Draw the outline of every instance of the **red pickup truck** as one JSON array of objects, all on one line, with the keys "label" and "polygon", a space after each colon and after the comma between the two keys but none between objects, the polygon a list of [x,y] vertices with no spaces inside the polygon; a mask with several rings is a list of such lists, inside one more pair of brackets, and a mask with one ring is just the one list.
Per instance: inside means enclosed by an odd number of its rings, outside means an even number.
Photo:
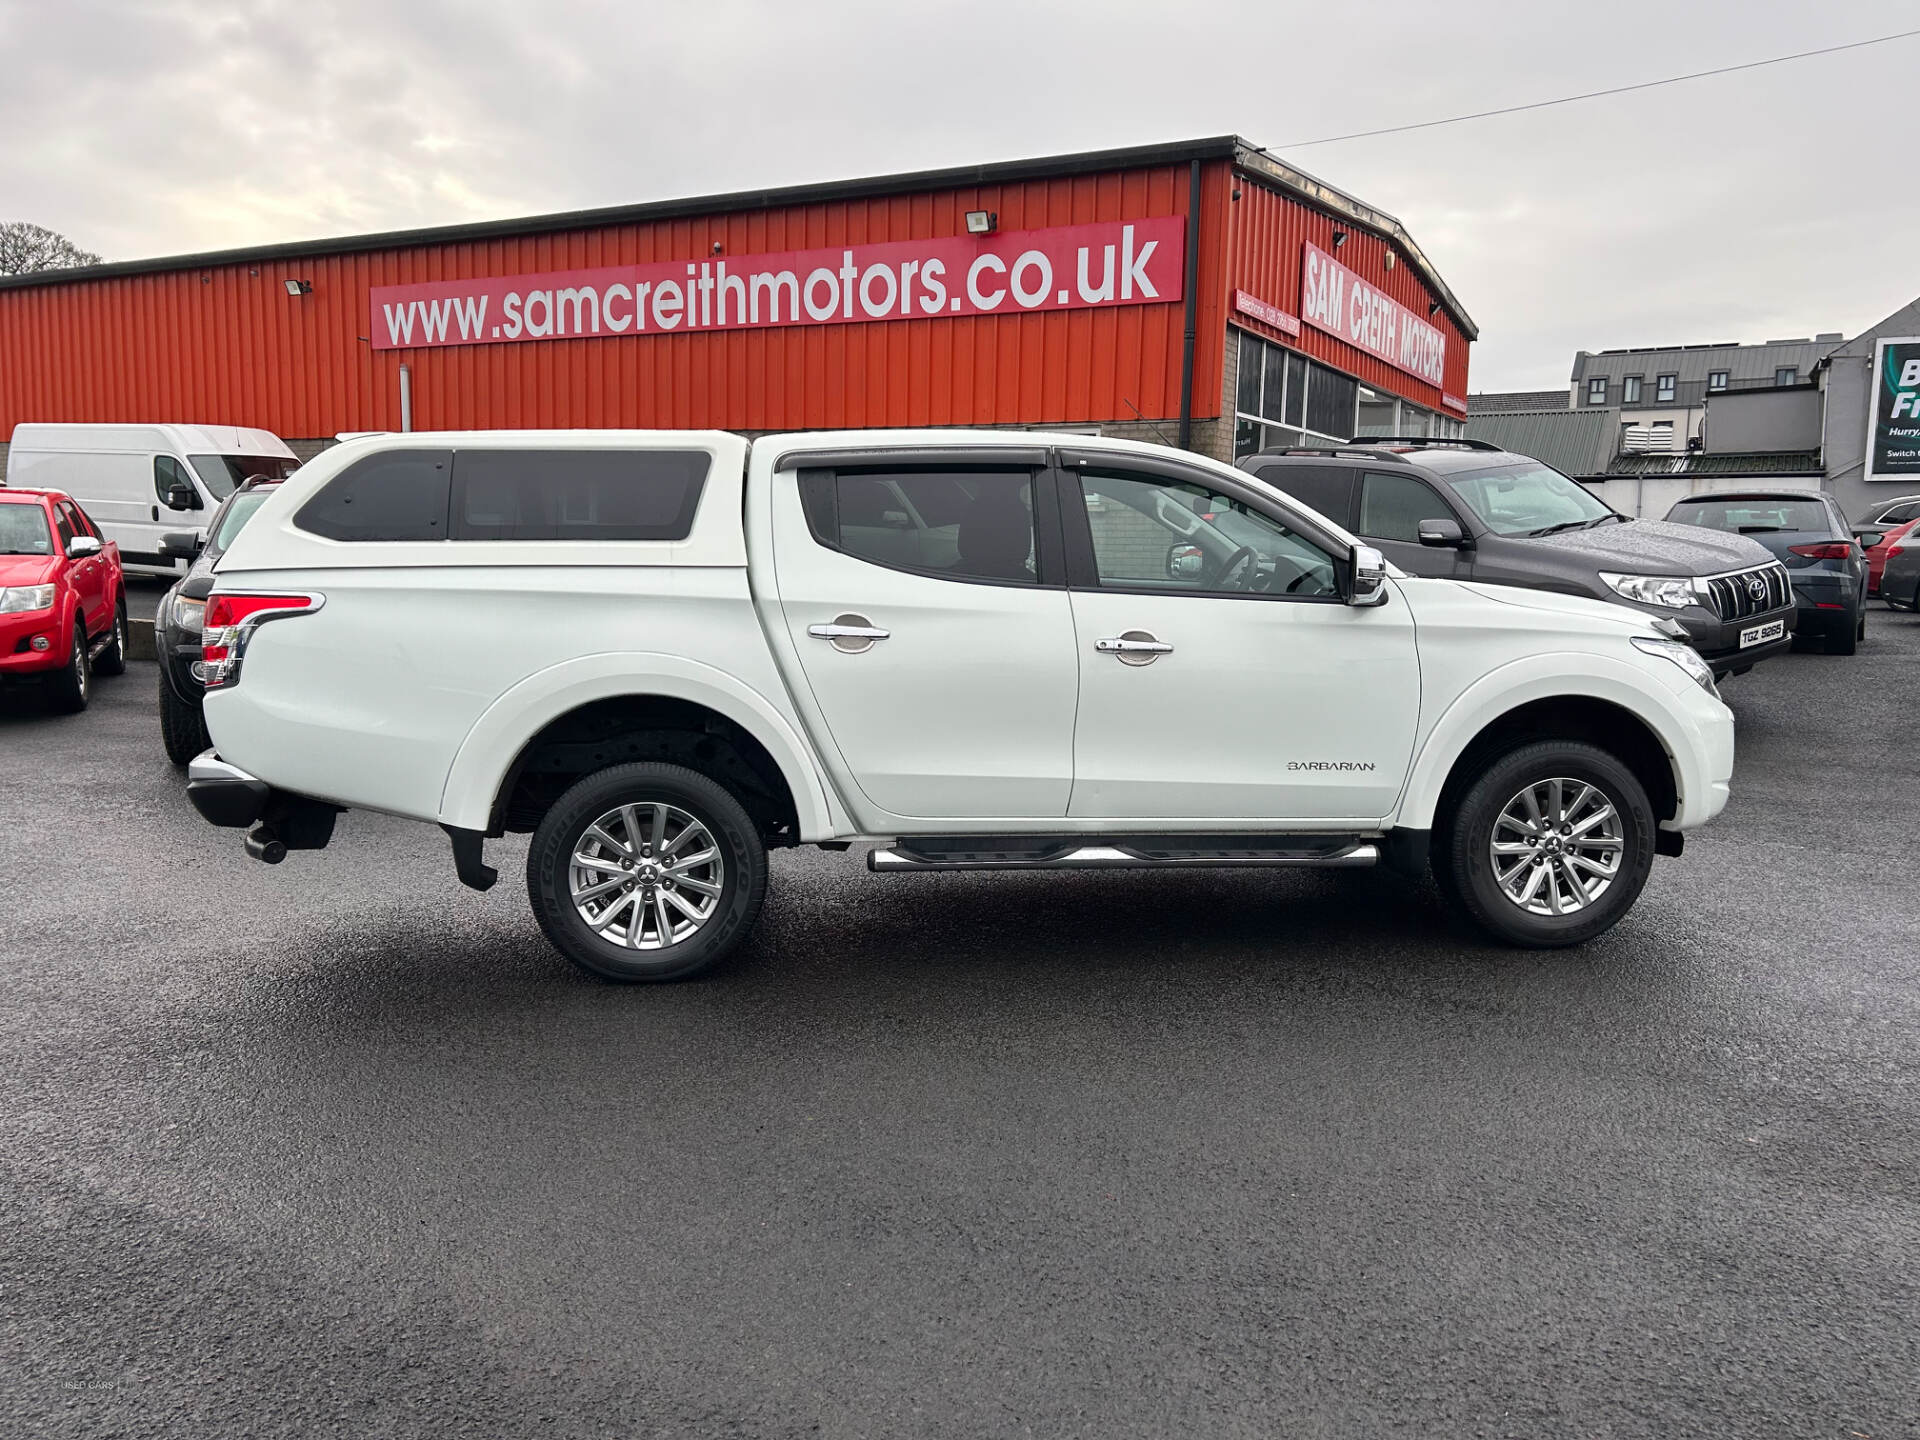
[{"label": "red pickup truck", "polygon": [[86,708],[94,674],[115,675],[124,672],[127,653],[127,615],[123,575],[117,543],[106,541],[83,510],[62,491],[0,487],[0,684],[38,683],[52,708],[69,714]]}]

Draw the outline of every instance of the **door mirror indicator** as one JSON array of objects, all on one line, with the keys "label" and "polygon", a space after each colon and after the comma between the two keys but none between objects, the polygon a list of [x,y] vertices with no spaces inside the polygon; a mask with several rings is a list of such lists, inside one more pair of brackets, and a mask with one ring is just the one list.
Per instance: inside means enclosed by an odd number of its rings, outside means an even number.
[{"label": "door mirror indicator", "polygon": [[1471,539],[1464,531],[1458,521],[1447,518],[1428,518],[1418,522],[1418,537],[1420,545],[1431,548],[1444,548],[1465,549],[1471,546]]},{"label": "door mirror indicator", "polygon": [[177,481],[169,486],[165,502],[170,509],[179,510],[188,510],[202,508],[198,497],[190,486]]},{"label": "door mirror indicator", "polygon": [[97,537],[82,535],[75,537],[66,543],[66,551],[68,559],[75,559],[99,555],[103,548],[102,543]]},{"label": "door mirror indicator", "polygon": [[1370,607],[1384,604],[1388,598],[1386,561],[1382,552],[1372,546],[1354,545],[1350,553],[1351,581],[1347,598],[1348,605],[1358,607]]},{"label": "door mirror indicator", "polygon": [[167,532],[161,536],[159,546],[161,554],[173,558],[191,561],[197,558],[203,547],[199,536],[193,532]]},{"label": "door mirror indicator", "polygon": [[1166,560],[1166,574],[1169,579],[1178,581],[1196,579],[1205,573],[1205,553],[1199,545],[1177,543],[1169,547]]}]

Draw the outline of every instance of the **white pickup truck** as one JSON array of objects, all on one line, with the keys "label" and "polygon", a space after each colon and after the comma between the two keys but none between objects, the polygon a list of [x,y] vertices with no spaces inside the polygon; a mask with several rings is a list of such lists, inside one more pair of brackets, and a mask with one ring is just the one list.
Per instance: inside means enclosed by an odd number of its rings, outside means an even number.
[{"label": "white pickup truck", "polygon": [[1603,932],[1633,904],[1653,863],[1727,803],[1733,720],[1685,636],[1624,608],[1581,598],[1403,575],[1331,522],[1248,474],[1180,451],[1069,435],[970,431],[811,433],[747,440],[728,433],[611,431],[390,434],[345,442],[289,477],[220,560],[205,619],[206,721],[215,746],[190,766],[189,796],[212,823],[248,828],[247,850],[264,861],[327,845],[340,811],[363,808],[440,824],[462,882],[486,889],[485,839],[532,831],[526,878],[535,916],[558,950],[610,980],[676,980],[711,966],[748,933],[765,895],[769,847],[869,843],[872,870],[1390,865],[1438,884],[1482,928],[1521,946],[1573,945]]}]

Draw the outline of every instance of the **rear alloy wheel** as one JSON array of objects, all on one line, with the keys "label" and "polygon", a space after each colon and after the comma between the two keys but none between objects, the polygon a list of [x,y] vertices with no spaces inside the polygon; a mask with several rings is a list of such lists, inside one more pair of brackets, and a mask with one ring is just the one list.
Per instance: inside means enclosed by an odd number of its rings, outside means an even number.
[{"label": "rear alloy wheel", "polygon": [[742,940],[757,916],[768,880],[765,849],[749,816],[731,792],[701,773],[659,762],[617,766],[586,777],[565,793],[543,819],[530,846],[527,872],[530,901],[544,933],[564,955],[604,978],[624,982],[686,979],[718,962]]},{"label": "rear alloy wheel", "polygon": [[128,624],[125,598],[121,596],[116,600],[111,641],[92,664],[96,674],[107,676],[117,676],[125,673],[128,656]]},{"label": "rear alloy wheel", "polygon": [[1446,862],[1435,870],[1453,900],[1483,928],[1513,944],[1543,948],[1580,944],[1605,932],[1630,908],[1648,878],[1654,853],[1655,821],[1643,787],[1630,771],[1609,753],[1579,742],[1539,742],[1495,760],[1463,796],[1448,826]]},{"label": "rear alloy wheel", "polygon": [[182,701],[175,693],[162,667],[159,679],[159,715],[161,735],[168,758],[175,766],[184,768],[191,760],[212,746],[201,707]]},{"label": "rear alloy wheel", "polygon": [[76,622],[71,639],[72,654],[68,665],[59,673],[48,677],[46,694],[50,708],[59,713],[79,713],[86,708],[91,695],[92,669],[87,650],[87,642],[83,624]]}]

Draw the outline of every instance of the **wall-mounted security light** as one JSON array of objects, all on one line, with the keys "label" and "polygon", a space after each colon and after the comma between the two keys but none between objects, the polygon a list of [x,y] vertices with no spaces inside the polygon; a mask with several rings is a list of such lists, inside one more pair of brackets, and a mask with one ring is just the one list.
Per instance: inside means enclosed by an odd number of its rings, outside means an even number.
[{"label": "wall-mounted security light", "polygon": [[997,227],[997,213],[983,210],[965,212],[966,229],[969,234],[984,235],[993,233]]},{"label": "wall-mounted security light", "polygon": [[311,282],[303,279],[288,279],[284,282],[286,291],[290,296],[297,297],[311,293],[312,289]]},{"label": "wall-mounted security light", "polygon": [[1438,301],[1430,302],[1428,313],[1430,318],[1437,316],[1441,307]]},{"label": "wall-mounted security light", "polygon": [[1332,243],[1336,251],[1343,247],[1349,237],[1348,232],[1340,230],[1335,230],[1332,234]]},{"label": "wall-mounted security light", "polygon": [[716,240],[711,243],[711,254],[717,256],[723,253],[724,246],[722,241]]},{"label": "wall-mounted security light", "polygon": [[1395,254],[1389,250],[1384,256],[1383,262],[1385,270],[1391,271],[1395,268],[1396,262]]}]

